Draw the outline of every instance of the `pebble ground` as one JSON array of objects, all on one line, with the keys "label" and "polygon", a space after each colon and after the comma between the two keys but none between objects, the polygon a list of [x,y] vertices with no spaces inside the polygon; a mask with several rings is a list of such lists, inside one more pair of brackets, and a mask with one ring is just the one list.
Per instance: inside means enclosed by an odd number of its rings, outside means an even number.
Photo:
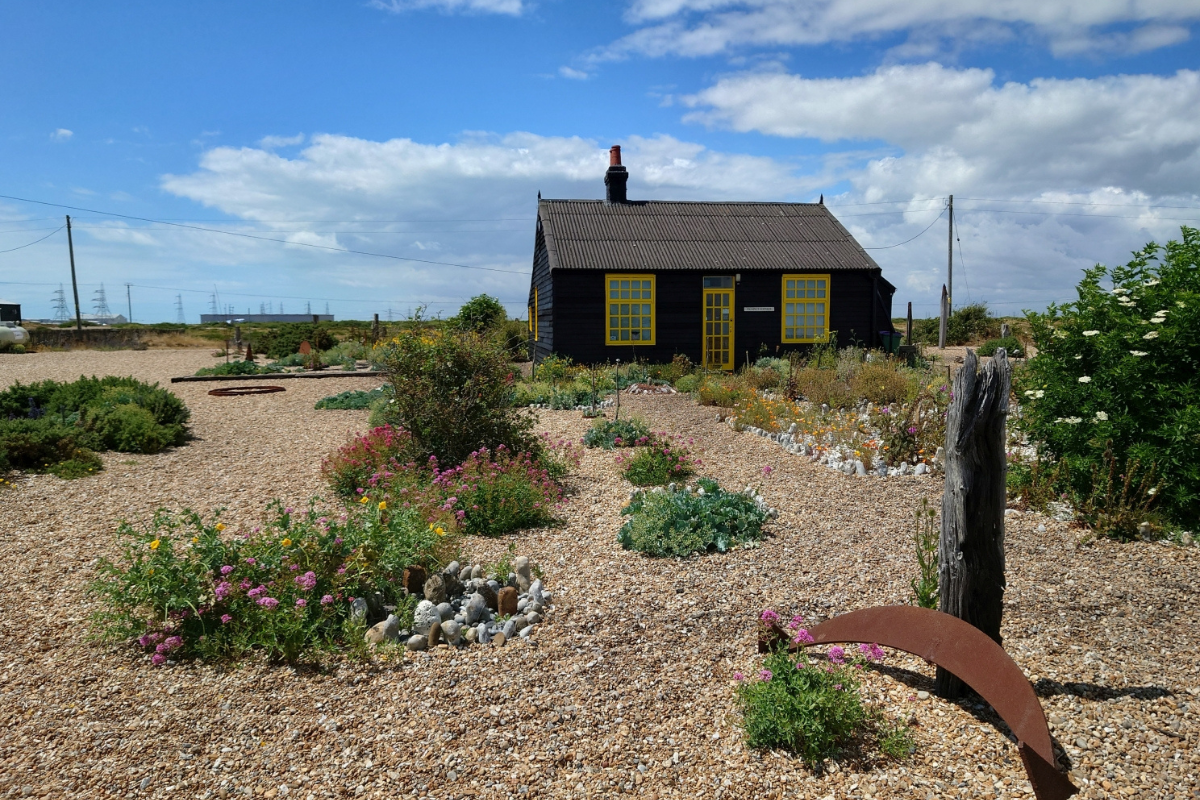
[{"label": "pebble ground", "polygon": [[[0,797],[271,797],[602,798],[625,794],[648,798],[1032,798],[1007,728],[988,709],[918,697],[931,688],[932,669],[920,660],[890,651],[885,667],[867,676],[865,695],[890,718],[914,719],[918,752],[905,762],[883,761],[868,748],[816,774],[788,755],[747,751],[739,736],[732,674],[756,670],[754,618],[763,606],[815,618],[907,599],[914,570],[912,513],[923,497],[938,500],[938,478],[856,478],[833,473],[751,435],[735,433],[685,396],[622,397],[622,412],[642,414],[654,427],[694,438],[707,474],[734,488],[754,483],[781,514],[762,547],[684,561],[654,560],[622,551],[614,539],[627,491],[610,453],[587,451],[559,526],[495,540],[467,539],[467,558],[495,560],[511,541],[541,565],[557,606],[529,644],[436,651],[294,669],[252,662],[226,666],[188,664],[156,669],[131,648],[100,645],[89,640],[87,586],[96,557],[113,554],[113,529],[120,519],[144,520],[158,507],[227,508],[227,520],[253,524],[272,497],[298,504],[321,492],[319,461],[365,423],[365,412],[314,411],[316,399],[350,388],[371,388],[363,378],[285,382],[286,393],[244,398],[210,398],[211,382],[173,385],[193,412],[193,443],[156,456],[105,455],[105,472],[76,482],[31,475],[0,494]],[[1009,515],[1004,644],[1034,683],[1082,797],[1198,798],[1200,679],[1196,580],[1200,551],[1150,543],[1077,545],[1081,533],[1037,514]],[[0,355],[0,383],[115,373],[163,382],[213,362],[207,350]],[[540,426],[554,435],[579,437],[588,424],[575,412],[543,412]]]}]

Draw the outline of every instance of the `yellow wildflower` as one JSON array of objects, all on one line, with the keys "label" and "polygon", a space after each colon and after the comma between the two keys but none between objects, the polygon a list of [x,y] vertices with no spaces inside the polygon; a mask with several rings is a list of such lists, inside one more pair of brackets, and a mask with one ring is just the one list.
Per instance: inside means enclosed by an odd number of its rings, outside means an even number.
[{"label": "yellow wildflower", "polygon": [[364,495],[361,499],[360,502],[361,504],[365,504],[369,502],[370,498],[369,497]]},{"label": "yellow wildflower", "polygon": [[199,540],[198,537],[192,537],[192,543],[194,544],[198,543]]},{"label": "yellow wildflower", "polygon": [[149,546],[152,551],[157,550],[161,543],[159,539],[156,539],[151,542]]},{"label": "yellow wildflower", "polygon": [[439,536],[441,536],[445,535],[445,530],[441,527],[440,526],[435,529],[435,533]]},{"label": "yellow wildflower", "polygon": [[226,526],[222,523],[218,523],[215,527],[215,529],[219,532],[220,532],[224,530]]},{"label": "yellow wildflower", "polygon": [[284,538],[281,542],[282,546],[285,547],[290,547],[293,541],[289,538]]},{"label": "yellow wildflower", "polygon": [[386,510],[387,506],[387,505],[386,501],[380,501],[378,504],[378,509],[382,511],[382,510]]}]

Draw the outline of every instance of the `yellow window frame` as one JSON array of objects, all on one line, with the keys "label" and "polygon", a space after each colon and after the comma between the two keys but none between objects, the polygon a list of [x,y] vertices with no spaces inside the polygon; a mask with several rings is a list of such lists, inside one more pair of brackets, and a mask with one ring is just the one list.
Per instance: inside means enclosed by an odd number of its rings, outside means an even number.
[{"label": "yellow window frame", "polygon": [[[655,274],[606,273],[604,280],[605,318],[605,341],[608,346],[651,345],[656,344],[656,311],[657,291]],[[637,314],[633,313],[633,306],[639,306]],[[632,297],[635,290],[639,296]]]},{"label": "yellow window frame", "polygon": [[781,341],[785,343],[822,343],[827,341],[830,328],[830,274],[783,274],[781,284]]}]

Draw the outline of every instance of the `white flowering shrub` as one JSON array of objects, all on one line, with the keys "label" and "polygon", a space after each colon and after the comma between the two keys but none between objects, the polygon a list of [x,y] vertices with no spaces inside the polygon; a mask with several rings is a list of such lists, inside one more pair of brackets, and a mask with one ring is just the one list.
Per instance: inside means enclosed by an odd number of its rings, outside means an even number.
[{"label": "white flowering shrub", "polygon": [[1119,472],[1155,475],[1149,494],[1158,493],[1158,512],[1181,524],[1200,516],[1200,334],[1200,230],[1182,227],[1182,241],[1169,241],[1165,247],[1150,243],[1125,266],[1089,268],[1077,288],[1079,300],[1061,306],[1051,305],[1045,314],[1027,313],[1037,353],[1014,382],[1022,406],[1021,425],[1044,457],[1066,464],[1070,485],[1061,489],[1074,492],[1077,499],[1092,496],[1094,476],[1110,472],[1106,452],[1110,449]]}]

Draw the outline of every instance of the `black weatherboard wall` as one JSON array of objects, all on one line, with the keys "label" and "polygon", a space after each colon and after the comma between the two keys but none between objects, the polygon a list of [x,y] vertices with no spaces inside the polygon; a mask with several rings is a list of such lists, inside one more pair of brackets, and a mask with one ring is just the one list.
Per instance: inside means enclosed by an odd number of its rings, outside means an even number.
[{"label": "black weatherboard wall", "polygon": [[[698,364],[703,362],[704,277],[741,276],[734,284],[734,366],[757,357],[763,349],[772,354],[811,348],[812,344],[782,343],[783,275],[830,275],[828,329],[836,332],[839,347],[855,343],[875,348],[881,343],[880,331],[892,332],[891,309],[894,287],[882,277],[880,267],[822,203],[793,203],[630,201],[626,189],[630,175],[621,164],[620,147],[613,147],[605,180],[606,200],[539,200],[529,304],[535,332],[531,333],[531,351],[536,361],[555,353],[585,364],[639,358],[665,362],[680,352]],[[606,276],[654,276],[654,345],[607,344]],[[772,309],[768,311],[745,311],[746,307]]]}]

